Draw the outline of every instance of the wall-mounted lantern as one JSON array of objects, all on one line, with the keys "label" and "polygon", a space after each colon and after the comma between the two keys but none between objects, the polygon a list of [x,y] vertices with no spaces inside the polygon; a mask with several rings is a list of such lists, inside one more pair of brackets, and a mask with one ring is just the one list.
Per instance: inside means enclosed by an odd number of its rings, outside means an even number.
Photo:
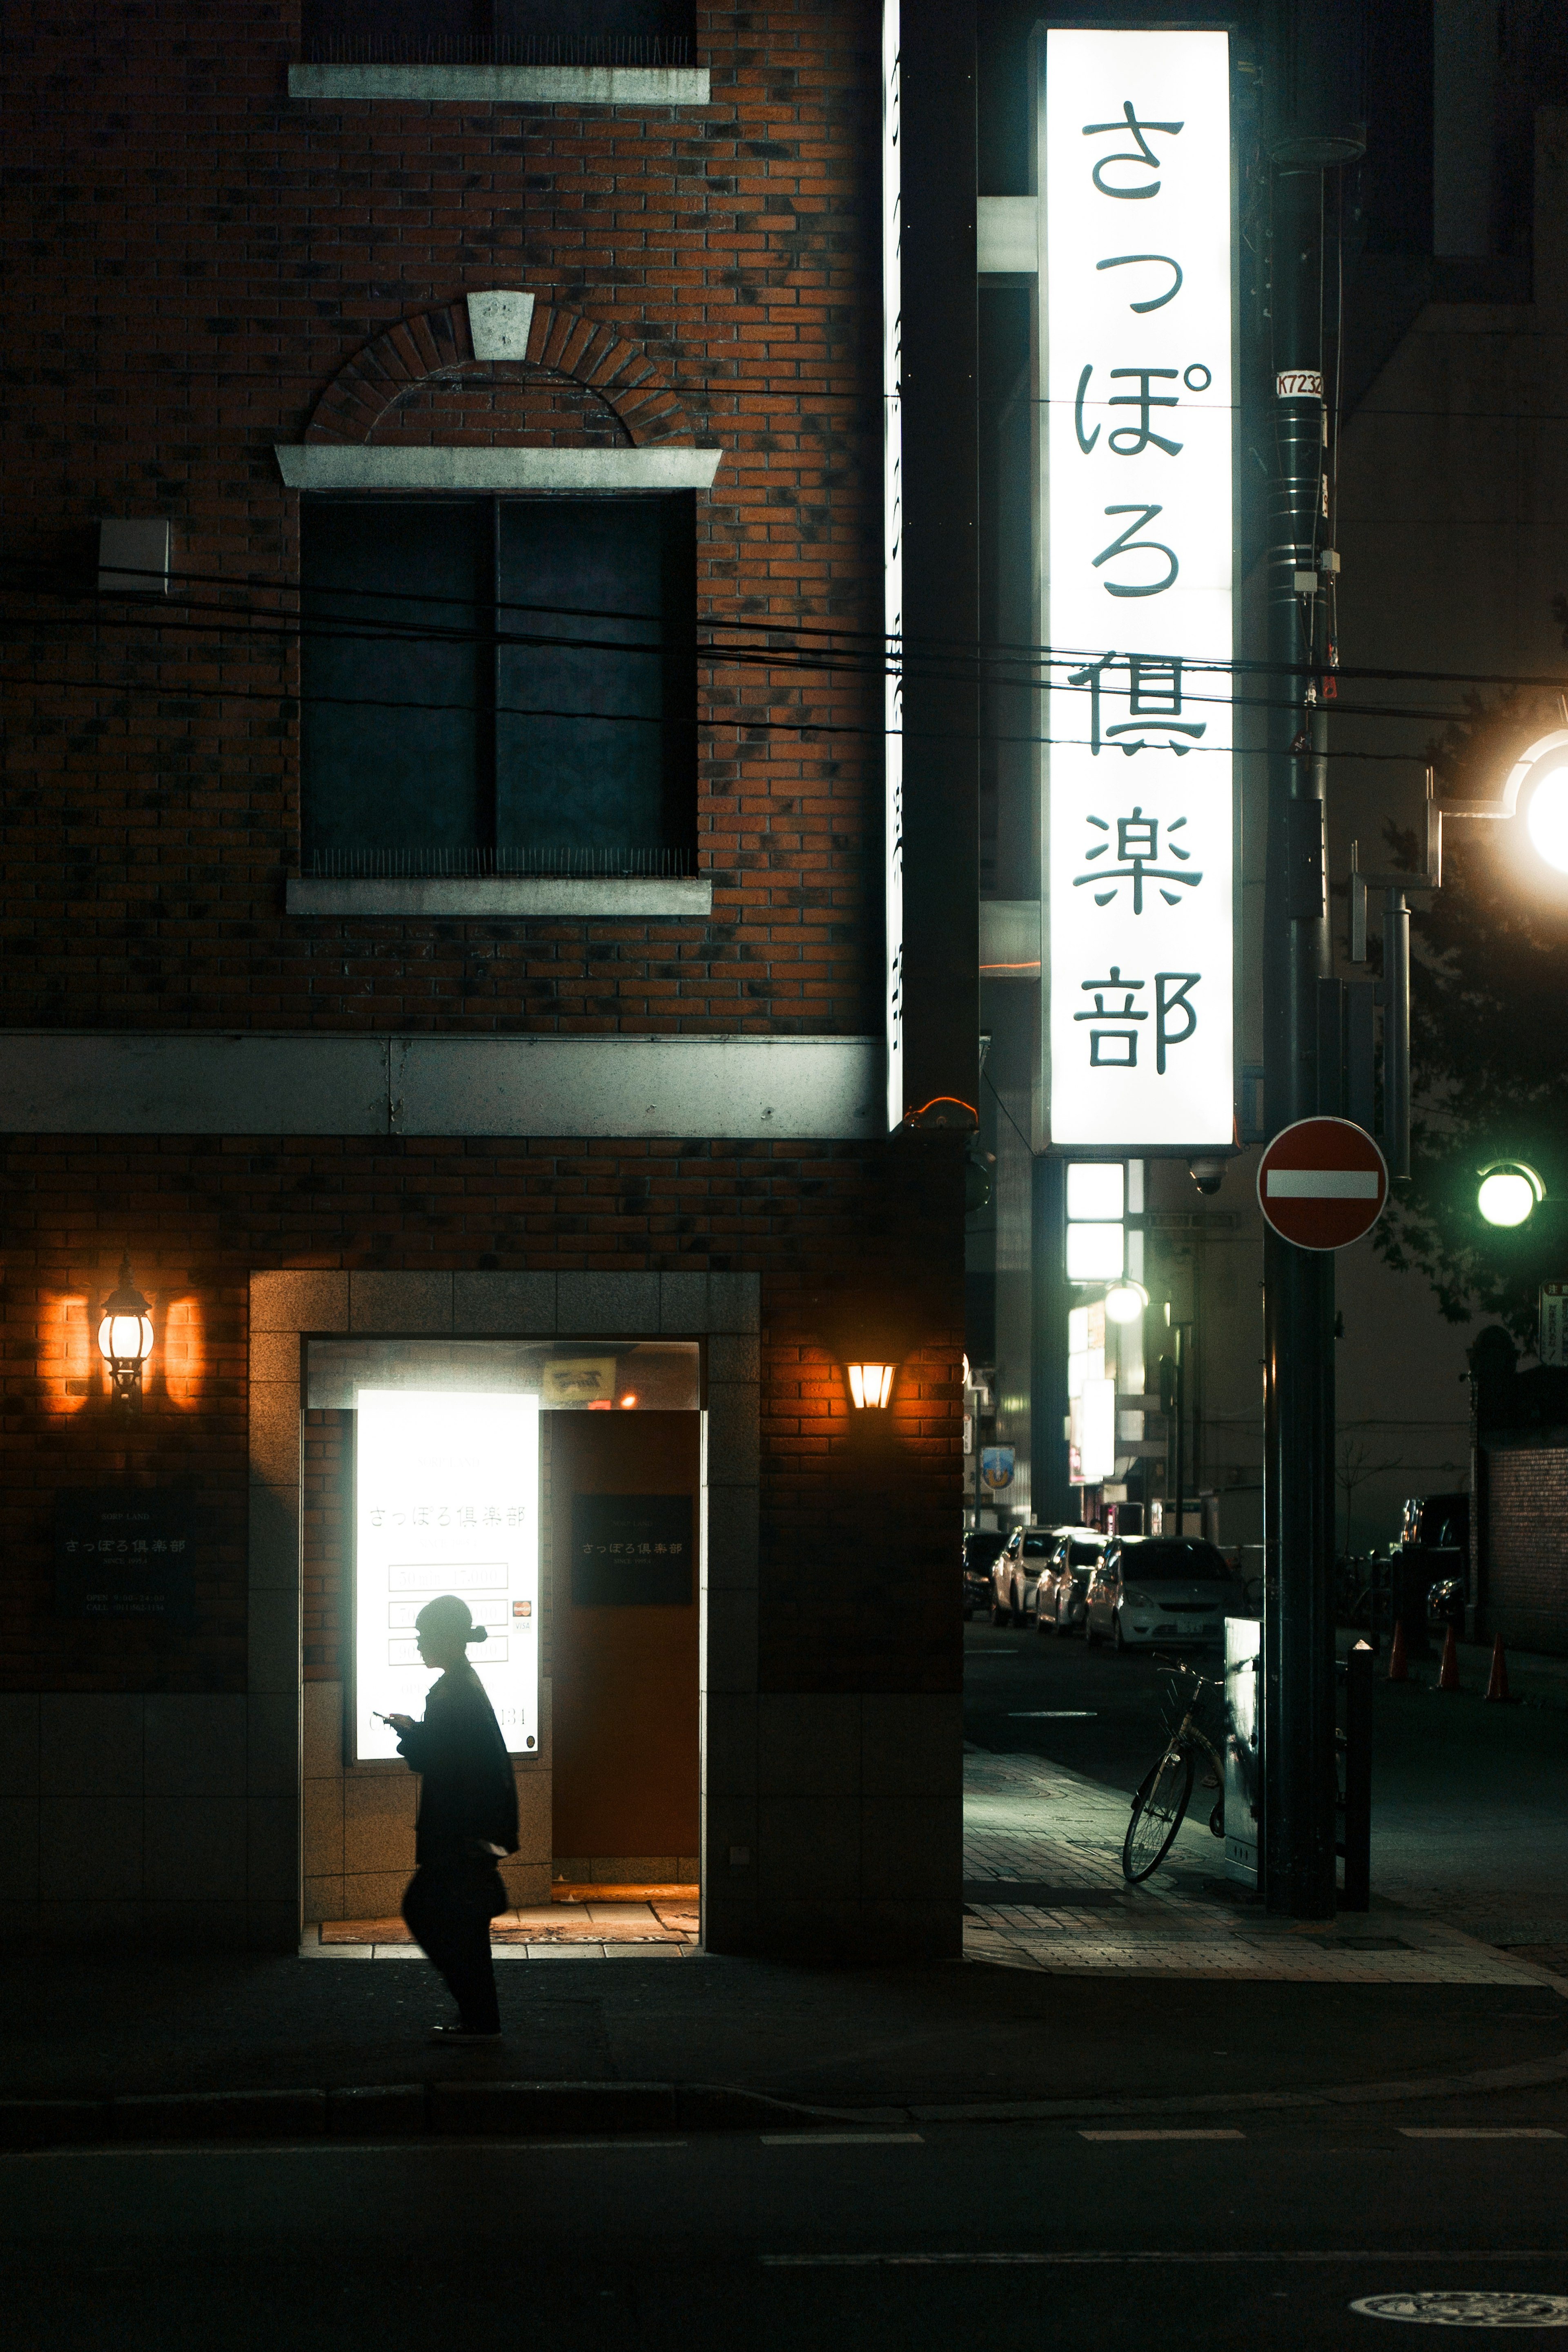
[{"label": "wall-mounted lantern", "polygon": [[134,1286],[128,1250],[123,1255],[118,1286],[103,1301],[98,1333],[99,1349],[110,1375],[114,1401],[130,1412],[141,1409],[143,1370],[154,1345],[154,1333],[149,1300]]},{"label": "wall-mounted lantern", "polygon": [[858,1410],[883,1410],[889,1403],[895,1368],[893,1363],[848,1363],[845,1368],[852,1404]]}]

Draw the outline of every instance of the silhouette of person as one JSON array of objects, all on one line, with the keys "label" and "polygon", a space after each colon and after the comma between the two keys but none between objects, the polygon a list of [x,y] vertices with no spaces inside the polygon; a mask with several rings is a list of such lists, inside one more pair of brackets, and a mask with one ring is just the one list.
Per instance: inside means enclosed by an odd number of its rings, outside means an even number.
[{"label": "silhouette of person", "polygon": [[397,1730],[399,1748],[421,1780],[414,1874],[404,1893],[402,1914],[417,1941],[443,1976],[458,2005],[458,2023],[434,2027],[431,2038],[437,2042],[497,2039],[501,2031],[490,1944],[490,1921],[508,1906],[497,1864],[518,1846],[517,1792],[511,1761],[488,1697],[467,1656],[468,1645],[487,1638],[461,1599],[448,1594],[425,1604],[414,1621],[422,1663],[444,1670],[429,1693],[423,1721],[395,1713],[384,1718]]}]

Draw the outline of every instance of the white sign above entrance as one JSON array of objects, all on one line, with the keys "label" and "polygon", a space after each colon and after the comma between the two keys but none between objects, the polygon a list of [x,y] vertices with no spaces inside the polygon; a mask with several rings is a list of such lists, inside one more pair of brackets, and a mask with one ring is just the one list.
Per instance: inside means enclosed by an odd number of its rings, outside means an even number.
[{"label": "white sign above entrance", "polygon": [[1047,36],[1043,117],[1048,357],[1042,533],[1047,548],[1051,1136],[1056,1145],[1125,1148],[1227,1145],[1233,1138],[1233,808],[1231,760],[1233,341],[1228,37],[1224,32],[1051,30]]},{"label": "white sign above entrance", "polygon": [[488,1637],[468,1653],[495,1708],[508,1751],[537,1751],[538,1734],[539,1400],[535,1394],[361,1389],[357,1398],[356,1545],[354,1597],[355,1754],[359,1761],[396,1756],[396,1734],[377,1717],[396,1711],[420,1717],[434,1675],[419,1659],[414,1621],[423,1605],[444,1593],[462,1598]]}]

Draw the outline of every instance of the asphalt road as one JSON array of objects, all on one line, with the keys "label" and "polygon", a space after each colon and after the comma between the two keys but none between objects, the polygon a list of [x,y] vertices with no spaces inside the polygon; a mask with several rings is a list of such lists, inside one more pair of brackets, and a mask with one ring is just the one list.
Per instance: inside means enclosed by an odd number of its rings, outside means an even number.
[{"label": "asphalt road", "polygon": [[1244,2137],[1098,2141],[1065,2126],[927,2129],[918,2137],[798,2137],[772,2146],[754,2135],[679,2140],[132,2149],[0,2158],[0,2231],[8,2340],[18,2346],[144,2352],[268,2346],[297,2352],[549,2341],[578,2352],[691,2352],[691,2347],[814,2347],[838,2343],[895,2352],[969,2343],[988,2352],[1192,2344],[1305,2352],[1381,2341],[1383,2324],[1349,2309],[1364,2295],[1472,2290],[1568,2294],[1568,2112],[1540,2095],[1490,2110],[1484,2125],[1555,2136],[1474,2139],[1406,2138],[1390,2113],[1245,2123]]}]

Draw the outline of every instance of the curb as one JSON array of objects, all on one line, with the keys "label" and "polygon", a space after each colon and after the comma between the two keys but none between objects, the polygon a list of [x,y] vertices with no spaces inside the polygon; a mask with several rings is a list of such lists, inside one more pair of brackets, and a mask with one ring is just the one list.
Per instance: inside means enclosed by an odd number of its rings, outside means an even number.
[{"label": "curb", "polygon": [[86,2099],[0,2100],[0,2153],[177,2141],[196,2145],[229,2140],[552,2137],[576,2134],[607,2137],[639,2132],[726,2132],[768,2127],[809,2131],[829,2123],[870,2127],[899,2124],[1020,2123],[1098,2118],[1281,2111],[1396,2103],[1542,2087],[1568,2081],[1568,2052],[1556,2058],[1474,2072],[1312,2089],[1019,2102],[925,2103],[853,2108],[803,2105],[735,2087],[631,2083],[446,2082],[328,2089],[189,2093]]}]

